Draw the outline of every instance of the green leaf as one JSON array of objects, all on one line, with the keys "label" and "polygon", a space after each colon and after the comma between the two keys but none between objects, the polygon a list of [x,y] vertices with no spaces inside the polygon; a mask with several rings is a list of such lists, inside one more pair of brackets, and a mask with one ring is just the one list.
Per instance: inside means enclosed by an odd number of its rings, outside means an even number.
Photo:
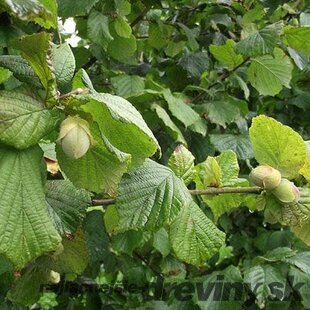
[{"label": "green leaf", "polygon": [[108,16],[103,15],[101,12],[93,10],[88,17],[87,22],[87,33],[90,40],[99,45],[105,50],[107,49],[109,42],[113,40],[113,38],[111,34],[110,35],[109,24],[109,20]]},{"label": "green leaf", "polygon": [[175,28],[170,25],[160,24],[151,23],[149,27],[148,34],[149,34],[148,43],[150,46],[158,50],[159,50],[165,46],[166,46],[169,41],[172,34]]},{"label": "green leaf", "polygon": [[18,18],[24,21],[31,21],[35,22],[41,26],[47,28],[57,28],[57,5],[56,0],[14,0],[14,2],[9,0],[3,0],[2,4],[5,8],[9,9],[9,12]]},{"label": "green leaf", "polygon": [[282,205],[275,197],[271,196],[272,197],[267,197],[266,201],[265,216],[266,220],[270,223],[275,223],[279,222],[283,225],[287,225],[291,227],[300,227],[307,223],[310,218],[310,193],[308,189],[304,189],[300,188],[300,199],[298,203],[294,204],[286,205]]},{"label": "green leaf", "polygon": [[113,34],[114,40],[109,42],[107,51],[108,51],[109,56],[119,61],[123,61],[127,59],[133,55],[137,49],[137,44],[135,36],[131,34],[128,38],[121,37]]},{"label": "green leaf", "polygon": [[309,219],[301,225],[293,226],[290,227],[292,231],[295,235],[299,238],[308,246],[310,246],[310,219]]},{"label": "green leaf", "polygon": [[88,264],[89,256],[86,242],[85,237],[81,230],[78,230],[75,235],[70,238],[64,238],[62,242],[64,249],[62,253],[58,255],[54,255],[53,257],[48,257],[46,260],[48,263],[49,268],[57,272],[61,273],[71,273],[79,275],[84,271]]},{"label": "green leaf", "polygon": [[203,196],[202,198],[204,202],[209,206],[212,211],[214,215],[215,220],[217,221],[221,215],[234,209],[240,206],[244,200],[244,195],[238,194],[219,194],[221,195]]},{"label": "green leaf", "polygon": [[242,135],[222,134],[210,134],[209,137],[210,137],[210,141],[215,147],[218,151],[222,152],[227,150],[231,150],[235,152],[236,153],[238,158],[243,160],[250,159],[254,157],[254,155],[251,143],[248,136],[246,135]]},{"label": "green leaf", "polygon": [[[278,269],[270,265],[259,265],[254,267],[253,267],[246,270],[244,276],[244,282],[248,284],[252,292],[256,295],[257,303],[259,307],[264,305],[267,300],[273,296],[270,286],[273,283],[278,283],[285,288],[286,279],[281,273]],[[286,296],[276,296],[281,300]],[[286,291],[280,294],[283,295],[288,293]]]},{"label": "green leaf", "polygon": [[208,103],[203,105],[205,108],[207,112],[208,118],[212,123],[218,124],[225,128],[226,128],[226,124],[229,124],[237,120],[240,116],[240,109],[235,105],[228,99],[224,100],[217,100],[209,102]]},{"label": "green leaf", "polygon": [[46,199],[48,204],[50,217],[54,221],[54,225],[57,229],[60,235],[64,236],[66,234],[74,234],[84,218],[86,214],[86,209],[91,203],[91,199],[90,195],[87,191],[83,190],[78,190],[67,180],[56,180],[54,181],[48,181],[47,186],[48,190],[46,195]]},{"label": "green leaf", "polygon": [[141,231],[130,230],[125,232],[112,236],[112,243],[113,249],[121,253],[125,253],[131,255],[132,255],[132,253],[136,248],[141,247],[144,243],[144,239],[143,232]]},{"label": "green leaf", "polygon": [[237,158],[236,153],[231,150],[227,150],[222,153],[219,156],[215,157],[221,170],[221,186],[225,187],[234,185],[239,182],[238,181],[239,170],[239,166]]},{"label": "green leaf", "polygon": [[156,104],[152,104],[152,111],[153,109],[160,120],[161,122],[162,120],[163,125],[170,136],[177,141],[187,145],[186,141],[181,131],[171,119],[169,115],[164,108]]},{"label": "green leaf", "polygon": [[219,187],[221,184],[221,169],[215,157],[208,156],[208,158],[203,162],[199,164],[195,167],[196,174],[194,179],[197,187],[199,189],[203,189],[207,187]]},{"label": "green leaf", "polygon": [[185,206],[170,227],[170,238],[173,249],[177,258],[189,264],[199,266],[205,264],[207,260],[215,254],[224,243],[225,239],[225,234],[217,228],[194,202],[192,202]]},{"label": "green leaf", "polygon": [[251,127],[249,131],[250,135],[250,139],[254,150],[256,160],[261,164],[267,164],[277,169],[281,172],[282,176],[290,179],[297,177],[299,170],[303,167],[306,157],[306,146],[301,136],[288,126],[283,125],[272,118],[262,115],[253,118]]},{"label": "green leaf", "polygon": [[123,152],[131,154],[134,163],[137,161],[153,155],[159,147],[158,143],[151,130],[147,126],[139,112],[126,100],[120,97],[108,94],[98,93],[93,92],[89,97],[89,102],[82,106],[83,110],[91,114],[93,118],[98,124],[102,132],[114,147],[116,147]]},{"label": "green leaf", "polygon": [[292,267],[291,267],[288,274],[288,277],[292,280],[291,287],[295,287],[300,288],[293,292],[299,295],[300,295],[301,302],[304,308],[306,309],[310,307],[310,281],[309,274],[303,272],[296,268]]},{"label": "green leaf", "polygon": [[52,58],[53,64],[55,71],[56,79],[59,85],[63,86],[69,83],[72,79],[74,75],[75,69],[75,59],[70,47],[68,43],[64,43],[60,45],[53,45],[52,52]]},{"label": "green leaf", "polygon": [[210,45],[209,48],[210,51],[217,60],[222,63],[230,69],[232,69],[236,67],[242,63],[243,59],[242,55],[236,53],[233,47],[236,43],[232,40],[230,39],[226,41],[224,45]]},{"label": "green leaf", "polygon": [[117,34],[121,37],[128,38],[131,36],[132,32],[132,30],[130,26],[125,20],[122,16],[118,15],[114,21],[113,24],[115,30]]},{"label": "green leaf", "polygon": [[188,28],[187,26],[181,23],[178,23],[178,25],[184,32],[187,37],[189,46],[192,51],[195,51],[199,49],[199,45],[196,40],[193,30]]},{"label": "green leaf", "polygon": [[[197,304],[201,310],[243,310],[243,304],[247,296],[243,281],[242,275],[239,268],[232,265],[230,265],[222,270],[218,271],[214,271],[210,274],[206,275],[198,276],[192,280],[196,287],[197,288],[194,294],[193,299]],[[218,294],[218,290],[215,288],[218,283],[224,283],[223,287],[221,284],[220,294]]]},{"label": "green leaf", "polygon": [[290,47],[291,47],[302,54],[306,55],[310,55],[310,27],[300,27],[296,28],[290,27],[286,27],[284,30],[284,37]]},{"label": "green leaf", "polygon": [[99,0],[75,0],[73,6],[72,0],[57,0],[58,4],[58,12],[59,16],[64,17],[71,17],[79,15],[86,15],[91,9]]},{"label": "green leaf", "polygon": [[168,167],[175,173],[177,177],[181,178],[187,186],[193,179],[194,169],[194,159],[195,159],[191,152],[184,146],[180,143],[175,149],[168,161]]},{"label": "green leaf", "polygon": [[190,77],[196,78],[200,78],[203,72],[208,70],[209,66],[209,58],[207,53],[205,52],[199,52],[195,53],[191,53],[184,56],[180,59],[178,63],[183,69],[187,71]]},{"label": "green leaf", "polygon": [[266,27],[259,31],[256,30],[251,33],[247,37],[236,44],[234,48],[236,52],[242,54],[247,57],[253,57],[267,54],[271,54],[279,41],[279,37],[276,31],[270,27]]},{"label": "green leaf", "polygon": [[152,230],[159,228],[171,223],[176,217],[182,208],[190,203],[191,197],[184,183],[178,178],[174,174],[170,169],[147,159],[143,165],[124,175],[119,187],[118,195],[116,199],[116,205],[120,220],[118,230],[123,231],[142,228]]},{"label": "green leaf", "polygon": [[54,227],[48,215],[47,206],[43,189],[42,150],[37,146],[21,151],[2,148],[0,154],[0,159],[1,163],[0,170],[1,177],[0,184],[0,194],[2,198],[0,202],[0,253],[5,255],[17,268],[21,268],[31,260],[43,254],[56,248],[61,239]]},{"label": "green leaf", "polygon": [[[11,77],[12,73],[10,70],[0,67],[0,84],[1,84],[5,82]],[[1,62],[0,64],[1,66]]]},{"label": "green leaf", "polygon": [[305,273],[309,275],[310,275],[310,268],[309,264],[310,256],[310,252],[308,251],[304,251],[306,252],[301,252],[296,254],[296,255],[285,259],[285,263],[286,262],[293,265],[298,268]]},{"label": "green leaf", "polygon": [[95,143],[84,156],[76,160],[72,160],[66,156],[58,144],[56,148],[58,161],[61,168],[69,179],[76,187],[83,188],[99,193],[104,192],[114,196],[118,184],[122,176],[127,170],[130,159],[130,155],[121,152],[110,144],[105,138],[103,139],[97,126],[94,123],[91,127],[91,132],[94,139]]},{"label": "green leaf", "polygon": [[182,100],[182,98],[179,98],[173,95],[169,89],[165,89],[163,92],[164,99],[167,101],[168,107],[173,116],[175,117],[182,122],[185,126],[186,127],[188,127],[192,125],[197,121],[201,118],[200,117],[198,113],[194,111],[191,107]]},{"label": "green leaf", "polygon": [[50,42],[51,40],[51,34],[45,32],[41,32],[30,35],[21,37],[19,40],[15,41],[16,47],[21,50],[23,58],[25,58],[39,78],[42,84],[47,91],[47,99],[56,98],[56,84],[55,75],[53,71],[52,64],[49,53],[51,48]]},{"label": "green leaf", "polygon": [[52,131],[55,127],[59,118],[59,112],[55,110],[53,111],[47,109],[42,102],[28,95],[11,91],[2,91],[0,97],[0,110],[1,114],[0,119],[0,141],[6,144],[11,145],[19,149],[23,149],[38,143],[40,139]]},{"label": "green leaf", "polygon": [[17,279],[13,286],[8,293],[8,299],[17,304],[25,306],[30,306],[36,302],[39,298],[41,293],[41,288],[43,284],[49,284],[49,278],[50,270],[35,265],[28,268],[26,270],[21,277]]},{"label": "green leaf", "polygon": [[85,219],[83,224],[83,228],[88,249],[90,262],[92,263],[100,261],[104,261],[108,254],[109,250],[110,242],[109,237],[104,228],[103,216],[103,212],[100,210],[93,210],[89,212],[88,211]]},{"label": "green leaf", "polygon": [[38,87],[42,86],[41,85],[41,83],[38,77],[33,70],[26,60],[24,60],[21,56],[11,55],[1,55],[0,58],[0,65],[5,68],[9,69],[13,73],[15,77],[21,81],[24,81]]},{"label": "green leaf", "polygon": [[153,239],[153,247],[159,251],[162,255],[164,257],[168,256],[171,250],[171,246],[170,244],[168,232],[163,228],[161,228],[154,234]]},{"label": "green leaf", "polygon": [[276,48],[274,51],[274,57],[270,55],[266,55],[258,57],[251,59],[251,64],[247,70],[248,78],[253,87],[256,88],[261,95],[268,95],[273,96],[278,94],[282,90],[283,86],[290,88],[290,83],[292,74],[293,66],[288,56],[286,56],[282,50]]},{"label": "green leaf", "polygon": [[139,93],[143,91],[145,87],[144,79],[138,76],[134,75],[130,76],[129,75],[125,75],[123,76],[119,76],[111,78],[111,80],[112,86],[116,88],[116,93],[118,96],[127,97]]}]

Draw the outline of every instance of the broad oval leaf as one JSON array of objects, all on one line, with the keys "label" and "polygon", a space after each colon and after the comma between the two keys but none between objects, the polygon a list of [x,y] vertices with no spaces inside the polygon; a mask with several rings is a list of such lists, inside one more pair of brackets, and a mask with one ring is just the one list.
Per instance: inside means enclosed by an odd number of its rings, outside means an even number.
[{"label": "broad oval leaf", "polygon": [[181,144],[176,147],[174,151],[170,157],[168,163],[168,165],[175,174],[184,181],[184,182],[187,186],[193,179],[194,169],[194,161],[195,159],[191,152],[184,146]]},{"label": "broad oval leaf", "polygon": [[261,164],[267,164],[279,170],[284,177],[292,179],[298,175],[299,171],[304,165],[306,157],[306,146],[301,136],[291,128],[282,124],[271,118],[261,114],[260,116],[253,118],[252,125],[249,131],[251,143],[252,143],[256,160]]},{"label": "broad oval leaf", "polygon": [[87,103],[82,106],[83,110],[91,114],[93,118],[99,125],[100,129],[110,142],[114,146],[123,152],[131,154],[133,161],[148,157],[154,154],[159,147],[158,142],[138,111],[126,100],[120,97],[108,94],[92,92]]},{"label": "broad oval leaf", "polygon": [[50,110],[45,107],[44,104],[33,97],[25,94],[12,91],[2,91],[0,94],[0,141],[19,149],[23,149],[38,143],[40,139],[52,131],[55,127],[59,118],[59,112]]},{"label": "broad oval leaf", "polygon": [[33,259],[47,252],[54,250],[61,240],[48,214],[43,185],[42,174],[42,157],[43,153],[39,147],[35,146],[21,151],[5,148],[0,148],[0,173],[1,177],[0,182],[0,193],[1,197],[0,204],[0,253],[5,255],[17,268],[20,268]]},{"label": "broad oval leaf", "polygon": [[193,200],[190,204],[185,206],[170,227],[170,238],[173,249],[177,258],[186,262],[187,263],[198,266],[205,264],[207,260],[213,256],[225,242],[225,233],[219,230],[207,216],[203,212]]},{"label": "broad oval leaf", "polygon": [[282,90],[283,86],[290,88],[290,83],[292,75],[293,66],[288,56],[286,56],[282,50],[276,48],[274,51],[274,57],[270,55],[266,55],[258,57],[251,59],[251,64],[247,70],[248,78],[253,87],[256,88],[261,95],[268,95],[273,96],[277,94]]},{"label": "broad oval leaf", "polygon": [[302,54],[306,55],[310,55],[310,27],[296,27],[298,28],[287,27],[284,31],[284,35],[287,42],[290,47],[291,47]]},{"label": "broad oval leaf", "polygon": [[124,231],[132,229],[146,228],[152,230],[159,228],[171,223],[176,217],[182,208],[190,203],[191,197],[184,183],[168,168],[150,160],[146,160],[143,165],[138,168],[133,170],[124,176],[119,186],[119,193],[116,199],[116,205],[119,216],[119,224],[118,231]]},{"label": "broad oval leaf", "polygon": [[57,82],[60,86],[64,86],[70,82],[74,75],[75,69],[75,58],[68,43],[64,43],[60,45],[53,45],[52,52],[52,58]]},{"label": "broad oval leaf", "polygon": [[52,181],[48,181],[47,186],[48,190],[46,195],[46,199],[48,204],[48,209],[50,216],[54,222],[54,225],[58,231],[60,235],[70,234],[74,234],[84,218],[86,214],[86,210],[91,204],[91,198],[90,193],[84,190],[79,190],[75,188],[69,180],[54,180]]}]

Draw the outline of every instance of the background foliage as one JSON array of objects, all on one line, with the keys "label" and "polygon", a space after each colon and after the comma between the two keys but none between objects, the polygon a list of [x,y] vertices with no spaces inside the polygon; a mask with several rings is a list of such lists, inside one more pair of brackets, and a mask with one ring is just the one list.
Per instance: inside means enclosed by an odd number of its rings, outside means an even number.
[{"label": "background foliage", "polygon": [[[25,307],[52,309],[148,308],[153,309],[207,309],[310,308],[310,188],[310,151],[309,92],[310,20],[309,1],[251,0],[238,1],[158,0],[86,0],[20,0],[16,1],[2,0],[0,4],[0,249],[0,307],[4,309],[21,309]],[[226,281],[242,283],[243,296],[236,302],[230,294],[227,301],[210,298],[202,302],[196,292],[188,299],[181,301],[175,293],[162,300],[144,299],[141,293],[117,289],[130,284],[144,286],[162,276],[166,283],[212,283],[222,275]],[[301,197],[297,204],[283,205],[270,193],[250,186],[248,175],[257,164],[268,164],[299,186]],[[61,121],[68,116],[78,115],[89,123],[94,143],[84,156],[76,160],[70,159],[56,142]],[[287,289],[281,294],[276,294],[269,288],[273,282],[284,283]],[[63,23],[75,20],[75,33],[66,33]],[[208,195],[196,195],[195,190],[209,190]],[[116,288],[106,293],[104,285]],[[215,195],[222,188],[228,192]],[[299,290],[295,284],[305,283]]]}]

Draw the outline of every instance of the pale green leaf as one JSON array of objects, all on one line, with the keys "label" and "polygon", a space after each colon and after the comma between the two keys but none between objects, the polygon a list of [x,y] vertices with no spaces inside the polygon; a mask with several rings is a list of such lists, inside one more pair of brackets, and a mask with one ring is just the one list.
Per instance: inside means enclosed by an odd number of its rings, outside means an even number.
[{"label": "pale green leaf", "polygon": [[2,91],[0,95],[0,141],[4,143],[15,147],[21,149],[37,144],[39,140],[52,131],[55,127],[59,118],[59,112],[55,111],[49,110],[44,106],[44,103],[35,98],[25,94],[14,92]]},{"label": "pale green leaf", "polygon": [[[5,82],[11,77],[12,73],[10,70],[0,67],[0,84],[4,83]],[[0,64],[1,66],[1,62]]]},{"label": "pale green leaf", "polygon": [[47,99],[51,99],[56,98],[56,81],[54,72],[52,66],[52,62],[50,56],[51,42],[51,34],[45,32],[41,32],[30,35],[24,36],[19,39],[15,42],[16,47],[21,50],[23,58],[25,58],[31,66],[34,71],[39,78],[42,84],[47,91]]},{"label": "pale green leaf", "polygon": [[191,197],[184,183],[168,168],[150,160],[146,160],[142,166],[133,170],[124,176],[119,186],[119,191],[116,200],[116,205],[120,220],[118,231],[143,228],[152,230],[171,223],[176,217],[182,208],[190,203]]},{"label": "pale green leaf", "polygon": [[191,152],[183,145],[181,144],[176,147],[174,151],[171,155],[168,161],[168,165],[171,170],[175,173],[177,177],[181,178],[187,186],[193,179],[194,169],[194,161],[195,159]]},{"label": "pale green leaf", "polygon": [[47,206],[44,193],[42,175],[43,175],[42,158],[42,150],[37,146],[21,151],[2,148],[0,152],[0,159],[1,163],[0,170],[1,177],[0,184],[0,194],[2,198],[0,202],[0,253],[5,255],[17,268],[20,268],[33,259],[47,252],[54,250],[61,240],[48,215]]},{"label": "pale green leaf", "polygon": [[120,97],[113,95],[93,92],[89,97],[89,102],[82,106],[83,110],[91,114],[93,118],[98,124],[102,132],[114,147],[116,147],[123,152],[131,154],[133,162],[153,155],[159,147],[158,143],[151,130],[147,126],[139,112],[126,100]]},{"label": "pale green leaf", "polygon": [[188,104],[186,104],[182,98],[179,98],[173,95],[169,89],[165,89],[163,92],[164,99],[167,101],[168,107],[173,116],[177,118],[179,120],[187,127],[194,124],[194,123],[200,119],[200,118],[199,114],[192,109]]},{"label": "pale green leaf", "polygon": [[236,208],[240,206],[244,200],[244,195],[238,194],[221,194],[219,195],[211,195],[213,196],[204,195],[202,198],[205,203],[209,206],[213,213],[216,221],[217,221],[220,216],[226,212],[230,212],[231,210]]},{"label": "pale green leaf", "polygon": [[308,183],[310,183],[310,155],[307,155],[305,162],[302,168],[300,169],[299,173],[304,176]]},{"label": "pale green leaf", "polygon": [[208,259],[214,255],[224,243],[225,239],[225,234],[217,228],[207,216],[203,212],[196,203],[192,202],[185,206],[171,225],[169,234],[170,236],[171,244],[177,258],[189,264],[195,265],[197,266],[204,265]]},{"label": "pale green leaf", "polygon": [[197,187],[199,189],[203,189],[207,187],[217,187],[221,186],[221,173],[222,175],[221,169],[215,157],[208,156],[208,158],[203,162],[199,164],[195,167],[196,174],[194,179]]},{"label": "pale green leaf", "polygon": [[168,232],[163,228],[161,228],[154,234],[153,239],[153,244],[154,248],[158,250],[162,255],[164,257],[165,257],[170,253],[171,249]]},{"label": "pale green leaf", "polygon": [[75,59],[70,47],[68,43],[64,43],[60,45],[53,45],[52,52],[52,59],[56,77],[57,83],[61,86],[63,86],[69,83],[72,79],[74,75],[75,69]]},{"label": "pale green leaf", "polygon": [[215,158],[221,170],[221,186],[225,187],[226,186],[232,186],[238,183],[239,167],[237,157],[235,152],[231,150],[226,150],[216,157]]},{"label": "pale green leaf", "polygon": [[165,109],[160,106],[156,104],[152,104],[152,110],[154,110],[160,120],[163,124],[169,135],[175,140],[184,144],[185,145],[187,145],[186,141],[181,131],[171,119],[169,115]]},{"label": "pale green leaf", "polygon": [[262,115],[253,118],[252,125],[249,131],[250,135],[250,139],[254,150],[256,160],[261,164],[267,164],[279,170],[284,178],[294,178],[298,175],[299,171],[304,165],[306,157],[306,146],[301,136],[288,126],[283,125],[272,118]]},{"label": "pale green leaf", "polygon": [[222,63],[230,69],[232,69],[236,67],[242,63],[243,59],[242,55],[236,53],[233,47],[236,43],[232,40],[230,39],[226,41],[224,45],[210,45],[209,49],[210,51],[217,60]]},{"label": "pale green leaf", "polygon": [[282,50],[276,48],[274,51],[274,57],[270,55],[266,55],[258,57],[251,59],[251,64],[247,70],[248,78],[253,87],[256,88],[261,95],[268,95],[273,96],[278,94],[282,90],[283,86],[290,88],[290,83],[292,74],[293,66],[288,56],[286,56]]},{"label": "pale green leaf", "polygon": [[306,55],[310,55],[310,27],[300,27],[296,28],[288,27],[284,29],[284,35],[285,39],[290,47],[291,47],[302,54]]},{"label": "pale green leaf", "polygon": [[117,34],[121,37],[128,38],[131,36],[132,32],[132,30],[130,26],[122,16],[118,15],[114,21],[113,24],[115,30]]}]

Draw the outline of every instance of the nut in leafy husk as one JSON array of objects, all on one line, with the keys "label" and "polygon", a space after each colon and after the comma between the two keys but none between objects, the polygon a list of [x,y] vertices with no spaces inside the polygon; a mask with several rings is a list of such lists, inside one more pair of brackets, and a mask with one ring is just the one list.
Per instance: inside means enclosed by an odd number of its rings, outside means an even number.
[{"label": "nut in leafy husk", "polygon": [[293,204],[298,202],[300,198],[300,193],[298,189],[294,184],[294,183],[286,179],[282,179],[279,185],[273,190],[273,194],[283,203],[288,204]]},{"label": "nut in leafy husk", "polygon": [[262,187],[267,190],[271,190],[275,188],[280,184],[281,180],[281,175],[279,171],[267,165],[260,165],[251,171],[250,176],[251,181],[256,185],[260,187]]},{"label": "nut in leafy husk", "polygon": [[72,159],[76,159],[80,158],[85,155],[88,150],[93,143],[93,139],[89,129],[89,125],[88,122],[78,116],[73,117],[69,116],[61,123],[59,136],[57,142],[61,145],[62,149],[67,156]]},{"label": "nut in leafy husk", "polygon": [[53,284],[58,284],[60,281],[60,275],[59,273],[52,270],[51,270],[49,274],[48,281]]}]

